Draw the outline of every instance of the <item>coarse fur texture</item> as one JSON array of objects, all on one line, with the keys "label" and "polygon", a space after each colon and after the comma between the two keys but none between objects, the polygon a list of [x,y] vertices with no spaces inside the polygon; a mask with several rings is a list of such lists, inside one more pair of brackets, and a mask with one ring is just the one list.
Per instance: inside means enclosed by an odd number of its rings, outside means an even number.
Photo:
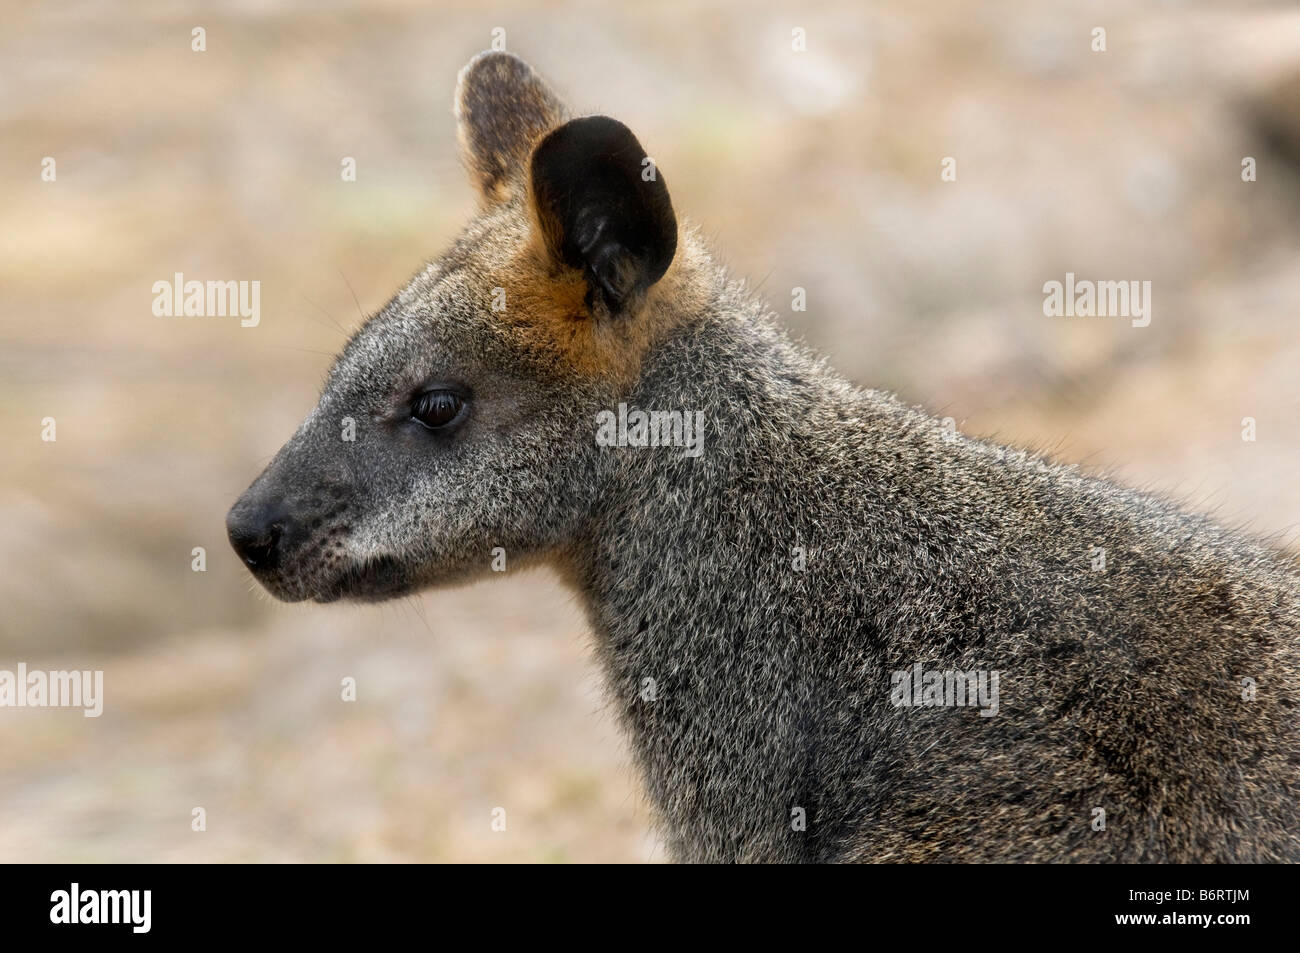
[{"label": "coarse fur texture", "polygon": [[[487,573],[499,546],[514,567],[544,560],[558,567],[586,605],[607,681],[674,859],[686,861],[1271,861],[1300,859],[1300,727],[1297,710],[1300,579],[1290,558],[1161,501],[1020,451],[968,438],[887,394],[853,387],[782,334],[755,297],[716,266],[696,230],[674,217],[662,178],[643,179],[642,146],[620,123],[575,121],[526,64],[507,53],[484,53],[463,70],[456,100],[463,154],[483,207],[460,238],[363,327],[338,358],[316,409],[229,514],[231,541],[270,592],[285,600],[382,599]],[[618,407],[704,413],[705,440],[698,458],[673,447],[602,447],[595,439],[597,415]],[[926,669],[1000,672],[1000,707],[992,718],[971,707],[897,707],[891,699],[891,672]],[[433,388],[464,395],[467,410],[453,427],[430,429],[411,417],[414,397]]]}]

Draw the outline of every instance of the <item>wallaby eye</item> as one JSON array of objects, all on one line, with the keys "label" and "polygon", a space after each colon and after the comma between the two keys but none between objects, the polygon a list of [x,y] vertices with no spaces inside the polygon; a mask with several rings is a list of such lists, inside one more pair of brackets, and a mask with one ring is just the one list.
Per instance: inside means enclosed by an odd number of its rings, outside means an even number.
[{"label": "wallaby eye", "polygon": [[460,419],[466,402],[460,393],[449,389],[433,389],[419,394],[412,402],[411,417],[428,428],[434,430],[443,429]]}]

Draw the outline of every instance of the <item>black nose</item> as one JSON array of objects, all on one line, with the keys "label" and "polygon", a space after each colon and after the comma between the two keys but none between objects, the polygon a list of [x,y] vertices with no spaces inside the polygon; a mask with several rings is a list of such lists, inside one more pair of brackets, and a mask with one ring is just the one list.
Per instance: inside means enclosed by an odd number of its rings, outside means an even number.
[{"label": "black nose", "polygon": [[261,505],[248,505],[241,502],[230,511],[227,518],[228,537],[235,551],[250,569],[257,570],[274,568],[278,563],[280,541],[285,532],[287,521],[282,509]]}]

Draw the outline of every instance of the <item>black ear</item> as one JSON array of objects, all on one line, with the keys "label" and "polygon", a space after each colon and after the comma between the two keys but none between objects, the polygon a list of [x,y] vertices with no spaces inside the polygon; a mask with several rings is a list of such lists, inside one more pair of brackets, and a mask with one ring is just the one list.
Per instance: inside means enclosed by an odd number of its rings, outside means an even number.
[{"label": "black ear", "polygon": [[530,184],[535,211],[551,256],[584,272],[588,284],[587,303],[590,309],[600,298],[611,315],[629,308],[668,270],[677,246],[677,225],[666,184],[631,131],[624,124],[602,115],[571,120],[547,134],[532,152]]},{"label": "black ear", "polygon": [[509,53],[488,51],[477,56],[460,72],[455,99],[455,106],[462,157],[481,196],[487,202],[505,201],[524,185],[527,160],[533,145],[547,132],[562,123],[567,116],[564,106],[550,89],[523,60]]}]

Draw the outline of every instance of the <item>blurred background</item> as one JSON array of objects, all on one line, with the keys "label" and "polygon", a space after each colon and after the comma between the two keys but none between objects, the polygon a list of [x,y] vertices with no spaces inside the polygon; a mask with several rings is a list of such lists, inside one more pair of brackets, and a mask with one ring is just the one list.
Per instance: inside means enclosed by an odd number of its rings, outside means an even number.
[{"label": "blurred background", "polygon": [[[601,689],[585,621],[555,577],[539,571],[372,607],[272,604],[225,544],[224,512],[313,405],[322,376],[345,335],[446,244],[474,207],[456,152],[451,97],[458,68],[492,41],[494,27],[580,112],[607,112],[630,124],[664,171],[679,212],[699,222],[731,269],[753,281],[792,329],[857,383],[893,390],[971,432],[1029,445],[1167,495],[1295,549],[1300,518],[1300,10],[1286,3],[902,0],[540,3],[282,0],[0,3],[0,668],[103,669],[106,710],[97,720],[69,711],[0,709],[0,861],[662,861],[639,783]],[[188,278],[261,281],[261,325],[242,329],[237,318],[155,318],[152,285],[179,272]],[[1152,320],[1044,317],[1042,285],[1070,271],[1089,279],[1152,281]],[[343,678],[357,679],[357,701],[340,701]],[[791,312],[792,288],[806,289],[807,311]],[[492,808],[506,807],[507,830],[491,830]],[[206,572],[191,571],[193,547],[206,548]],[[42,418],[56,418],[57,441],[42,441]],[[356,182],[341,180],[343,157],[356,158]],[[944,157],[956,159],[956,182],[940,180]],[[1256,159],[1257,182],[1242,182],[1245,156]],[[1106,52],[1092,52],[1094,27],[1106,28]],[[196,806],[206,809],[207,831],[190,830]],[[1257,420],[1258,440],[1241,440],[1246,416]],[[57,180],[41,180],[43,158],[55,158]],[[193,28],[206,30],[206,51],[191,50]]]}]

